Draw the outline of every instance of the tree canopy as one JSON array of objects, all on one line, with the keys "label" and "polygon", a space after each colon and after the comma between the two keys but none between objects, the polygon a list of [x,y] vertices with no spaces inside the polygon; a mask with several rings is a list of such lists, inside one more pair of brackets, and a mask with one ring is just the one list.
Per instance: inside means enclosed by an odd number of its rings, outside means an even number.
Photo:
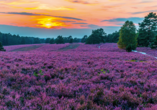
[{"label": "tree canopy", "polygon": [[[127,45],[132,45],[133,49],[136,49],[137,44],[136,29],[136,28],[132,21],[126,21],[122,27],[121,27],[120,31],[120,35],[118,43],[118,47],[122,49],[127,49],[125,48],[129,46]],[[130,49],[130,46],[129,47]]]},{"label": "tree canopy", "polygon": [[139,46],[143,46],[148,47],[154,40],[155,36],[157,33],[157,17],[156,13],[151,12],[151,13],[148,14],[144,19],[142,23],[139,23],[139,31],[138,40],[138,44]]},{"label": "tree canopy", "polygon": [[119,39],[119,31],[116,31],[112,33],[107,35],[106,42],[113,43],[117,43]]},{"label": "tree canopy", "polygon": [[60,35],[55,39],[55,43],[58,44],[64,44],[64,40],[62,36]]},{"label": "tree canopy", "polygon": [[95,44],[104,43],[105,42],[106,34],[102,28],[94,30],[93,30],[91,35],[87,38],[86,43],[87,44]]}]

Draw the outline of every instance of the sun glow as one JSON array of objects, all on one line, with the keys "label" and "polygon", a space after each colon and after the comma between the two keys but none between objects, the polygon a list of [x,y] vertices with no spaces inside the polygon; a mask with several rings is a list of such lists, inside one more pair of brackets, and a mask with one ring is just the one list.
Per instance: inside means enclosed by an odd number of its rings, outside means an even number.
[{"label": "sun glow", "polygon": [[40,27],[50,28],[54,28],[66,26],[63,22],[61,22],[57,21],[57,18],[53,17],[55,18],[51,17],[53,18],[44,18],[38,19],[38,23]]}]

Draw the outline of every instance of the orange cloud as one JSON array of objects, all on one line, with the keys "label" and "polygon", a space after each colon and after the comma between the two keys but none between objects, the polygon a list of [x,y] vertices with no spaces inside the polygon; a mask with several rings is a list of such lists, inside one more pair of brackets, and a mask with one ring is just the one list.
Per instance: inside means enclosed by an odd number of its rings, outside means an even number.
[{"label": "orange cloud", "polygon": [[21,0],[17,0],[13,1],[0,1],[1,4],[10,5],[21,5],[26,4],[24,5],[29,4],[38,4],[40,2],[35,1]]},{"label": "orange cloud", "polygon": [[62,7],[64,6],[60,7],[51,7],[46,4],[42,4],[36,7],[28,7],[23,9],[34,10],[74,10],[74,8]]},{"label": "orange cloud", "polygon": [[95,5],[100,3],[98,1],[94,1],[90,0],[91,1],[87,0],[89,1],[85,0],[65,0],[73,3],[77,3],[89,5]]},{"label": "orange cloud", "polygon": [[17,6],[13,6],[11,7],[21,9],[32,10],[74,10],[76,9],[62,6],[58,7],[50,6],[47,4],[39,4],[39,5],[35,7],[33,6],[29,7],[31,6],[22,6],[24,7]]}]

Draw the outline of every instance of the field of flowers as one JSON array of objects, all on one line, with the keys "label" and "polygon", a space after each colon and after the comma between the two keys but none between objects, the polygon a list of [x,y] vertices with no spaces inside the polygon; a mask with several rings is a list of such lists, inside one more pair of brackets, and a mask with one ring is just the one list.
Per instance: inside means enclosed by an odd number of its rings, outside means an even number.
[{"label": "field of flowers", "polygon": [[[64,51],[59,51],[60,49],[69,45],[70,44],[42,44],[42,46],[34,50],[28,51],[15,51],[11,52],[11,48],[8,52],[0,52],[0,110],[157,110],[157,61],[154,57],[132,52],[128,53],[124,50],[118,49],[117,44],[101,44],[99,49],[99,45],[90,45],[80,44],[77,48]],[[12,50],[19,48],[13,48]],[[145,48],[145,53],[147,50]],[[152,54],[155,56],[156,54]]]}]

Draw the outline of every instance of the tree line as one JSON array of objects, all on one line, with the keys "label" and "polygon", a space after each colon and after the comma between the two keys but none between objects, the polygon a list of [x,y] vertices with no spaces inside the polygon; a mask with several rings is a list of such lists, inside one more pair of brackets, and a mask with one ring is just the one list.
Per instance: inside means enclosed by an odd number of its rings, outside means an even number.
[{"label": "tree line", "polygon": [[45,39],[43,39],[32,37],[22,37],[18,35],[13,35],[9,33],[10,34],[1,33],[0,31],[0,43],[1,41],[3,45],[12,45],[27,44],[34,44],[45,43]]},{"label": "tree line", "polygon": [[116,31],[112,33],[107,35],[102,28],[94,30],[93,30],[91,35],[90,36],[84,35],[84,36],[81,40],[82,43],[91,44],[95,44],[104,43],[108,42],[106,43],[117,43],[119,39],[119,31]]},{"label": "tree line", "polygon": [[35,37],[25,37],[17,35],[13,35],[9,33],[1,33],[0,31],[0,40],[1,44],[5,45],[5,46],[9,45],[13,45],[28,44],[34,44],[47,43],[54,44],[54,43],[58,44],[63,43],[76,43],[81,42],[81,39],[79,38],[73,38],[72,36],[66,37],[62,37],[60,34],[56,39],[54,38],[49,38],[43,39]]},{"label": "tree line", "polygon": [[131,21],[126,21],[119,31],[113,32],[115,33],[109,34],[107,35],[102,28],[98,29],[92,31],[92,33],[89,37],[85,36],[82,38],[82,42],[86,43],[87,44],[96,44],[108,42],[113,42],[118,43],[119,48],[124,49],[126,49],[128,51],[135,50],[137,46],[140,47],[148,47],[153,48],[151,49],[157,48],[157,17],[156,13],[151,12],[146,16],[145,16],[143,21],[140,23],[139,24],[139,29],[137,30],[133,22]]},{"label": "tree line", "polygon": [[60,35],[56,38],[46,38],[46,39],[45,43],[56,44],[54,43],[58,44],[71,43],[77,43],[81,42],[81,39],[79,38],[75,38],[77,37],[73,38],[72,36],[66,37],[64,37]]}]

